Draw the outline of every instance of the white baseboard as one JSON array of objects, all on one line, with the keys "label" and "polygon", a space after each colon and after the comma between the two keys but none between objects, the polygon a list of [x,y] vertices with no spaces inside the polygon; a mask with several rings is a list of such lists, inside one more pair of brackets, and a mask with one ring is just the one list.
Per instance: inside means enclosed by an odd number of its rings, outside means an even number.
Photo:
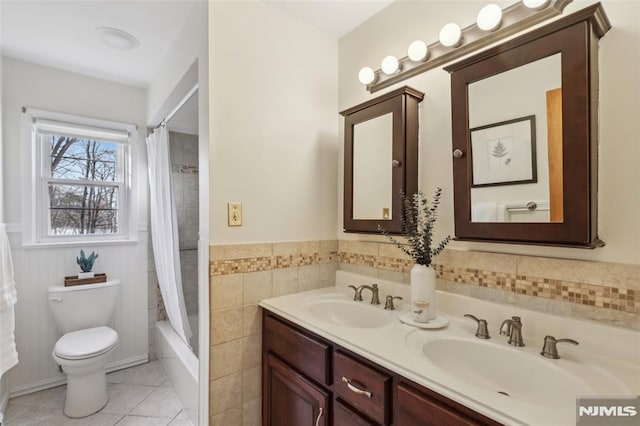
[{"label": "white baseboard", "polygon": [[[10,389],[6,399],[12,398],[66,384],[67,382],[65,374],[63,377],[56,377]],[[108,363],[106,367],[106,372],[108,373],[148,362],[149,359],[148,354],[141,355],[114,362]]]}]

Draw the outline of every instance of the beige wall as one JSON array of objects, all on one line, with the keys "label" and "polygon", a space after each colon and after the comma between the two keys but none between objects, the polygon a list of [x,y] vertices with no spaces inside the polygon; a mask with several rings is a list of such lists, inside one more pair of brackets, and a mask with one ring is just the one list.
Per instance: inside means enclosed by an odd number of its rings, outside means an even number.
[{"label": "beige wall", "polygon": [[[210,180],[211,184],[211,242],[217,244],[323,239],[335,238],[335,228],[338,141],[337,70],[337,41],[261,2],[212,2],[211,7],[211,44],[210,48],[211,122]],[[243,202],[243,226],[231,228],[227,226],[227,202]]]},{"label": "beige wall", "polygon": [[210,336],[210,424],[224,426],[261,424],[261,365],[262,319],[261,310],[258,306],[260,300],[334,285],[337,262],[337,240],[324,240],[320,241],[310,241],[211,246],[211,277],[210,310],[211,323]]},{"label": "beige wall", "polygon": [[[600,41],[600,146],[599,235],[607,243],[606,247],[592,250],[516,245],[461,242],[453,242],[449,248],[460,250],[474,250],[631,264],[640,264],[640,223],[637,219],[637,213],[640,209],[640,172],[637,163],[640,153],[638,116],[640,116],[640,81],[635,77],[640,71],[640,2],[603,0],[602,3],[613,25],[613,29]],[[339,108],[343,109],[373,98],[357,80],[358,70],[365,65],[376,68],[383,57],[390,54],[404,57],[409,42],[420,38],[429,43],[437,40],[439,29],[453,18],[463,26],[473,23],[480,6],[476,1],[395,2],[339,41]],[[444,189],[442,208],[436,236],[454,235],[453,208],[453,183],[452,179],[450,79],[448,73],[438,68],[402,82],[424,92],[426,96],[420,107],[420,186],[428,195],[438,185]],[[339,196],[338,223],[339,239],[383,241],[378,237],[342,233],[342,160],[341,156],[338,187]],[[565,11],[565,15],[594,2],[574,1]],[[342,156],[343,124],[341,120],[340,151]]]},{"label": "beige wall", "polygon": [[[338,133],[337,41],[261,2],[211,2],[209,15],[210,45],[210,204],[210,399],[209,404],[210,425],[261,425],[261,314],[257,304],[261,299],[331,285],[335,279],[337,242],[336,237]],[[243,227],[227,227],[227,203],[237,201],[243,204]]]}]

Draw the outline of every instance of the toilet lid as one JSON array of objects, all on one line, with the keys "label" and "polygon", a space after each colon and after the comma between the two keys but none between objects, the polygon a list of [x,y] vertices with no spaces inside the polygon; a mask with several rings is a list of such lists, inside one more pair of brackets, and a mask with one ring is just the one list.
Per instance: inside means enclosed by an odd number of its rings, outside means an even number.
[{"label": "toilet lid", "polygon": [[118,338],[117,332],[107,326],[102,326],[68,333],[62,336],[57,342],[54,349],[54,353],[61,358],[70,359],[83,359],[98,355],[107,351],[112,348],[117,344]]}]

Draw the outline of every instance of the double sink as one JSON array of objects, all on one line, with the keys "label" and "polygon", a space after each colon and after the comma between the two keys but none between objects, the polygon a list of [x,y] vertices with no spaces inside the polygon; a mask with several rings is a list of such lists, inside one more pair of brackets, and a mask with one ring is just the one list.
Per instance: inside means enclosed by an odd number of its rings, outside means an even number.
[{"label": "double sink", "polygon": [[374,337],[376,330],[382,339],[390,333],[405,332],[404,344],[406,348],[396,348],[410,352],[419,360],[427,361],[431,367],[438,369],[440,377],[447,377],[447,386],[451,388],[472,386],[482,394],[492,393],[498,398],[543,409],[558,407],[575,406],[576,398],[586,395],[632,395],[632,390],[618,377],[634,373],[638,382],[638,369],[627,370],[628,365],[618,363],[574,347],[559,346],[560,359],[549,359],[540,355],[543,340],[527,341],[525,347],[514,347],[507,344],[507,338],[499,335],[493,326],[491,339],[482,340],[475,337],[468,324],[468,320],[451,316],[449,326],[442,330],[421,330],[399,323],[397,311],[384,310],[380,305],[372,305],[367,302],[355,302],[345,293],[325,293],[306,297],[300,307],[310,318],[331,328],[349,330],[355,335],[369,334]]}]

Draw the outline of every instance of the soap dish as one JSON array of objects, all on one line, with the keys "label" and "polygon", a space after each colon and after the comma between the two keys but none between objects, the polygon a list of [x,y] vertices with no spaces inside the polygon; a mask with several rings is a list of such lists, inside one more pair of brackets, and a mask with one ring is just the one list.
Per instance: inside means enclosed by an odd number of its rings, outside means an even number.
[{"label": "soap dish", "polygon": [[403,323],[416,327],[424,329],[436,329],[446,327],[449,323],[449,319],[445,316],[441,314],[437,313],[435,319],[431,320],[427,323],[423,323],[414,321],[412,317],[411,311],[407,311],[400,313],[399,318]]}]

